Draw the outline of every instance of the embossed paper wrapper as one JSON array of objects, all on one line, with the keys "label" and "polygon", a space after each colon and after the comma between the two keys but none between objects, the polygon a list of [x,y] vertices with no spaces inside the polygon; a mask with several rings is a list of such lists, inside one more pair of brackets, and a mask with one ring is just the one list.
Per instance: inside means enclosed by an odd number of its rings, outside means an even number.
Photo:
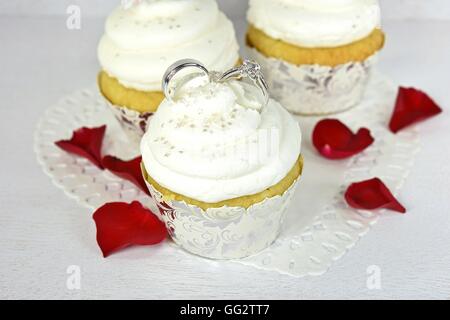
[{"label": "embossed paper wrapper", "polygon": [[336,113],[344,111],[356,106],[360,102],[365,90],[374,65],[377,59],[377,53],[362,62],[352,62],[334,67],[330,67],[317,65],[303,65],[299,66],[291,64],[282,60],[273,58],[268,58],[255,49],[247,46],[246,50],[249,56],[260,64],[268,84],[271,95],[276,99],[287,109],[293,113],[301,115],[323,115]]},{"label": "embossed paper wrapper", "polygon": [[146,130],[149,120],[153,114],[152,112],[143,113],[124,107],[111,104],[106,98],[104,98],[109,108],[112,112],[114,116],[120,124],[123,130],[126,134],[130,141],[132,143],[138,146],[142,137]]},{"label": "embossed paper wrapper", "polygon": [[272,244],[278,236],[288,207],[299,181],[300,177],[281,195],[271,197],[253,205],[247,209],[243,207],[232,207],[210,208],[205,211],[197,206],[189,204],[183,201],[165,201],[161,193],[154,188],[145,178],[147,174],[143,164],[141,164],[143,175],[151,195],[159,211],[160,217],[165,223],[169,233],[176,244],[188,251],[197,255],[212,259],[237,259],[246,257],[259,252]]}]

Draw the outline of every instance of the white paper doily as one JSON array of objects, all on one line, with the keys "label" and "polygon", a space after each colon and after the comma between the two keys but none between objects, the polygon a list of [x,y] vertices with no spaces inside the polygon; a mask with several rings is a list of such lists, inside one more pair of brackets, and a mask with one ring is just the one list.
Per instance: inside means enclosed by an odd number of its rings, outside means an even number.
[{"label": "white paper doily", "polygon": [[[360,106],[345,113],[331,117],[340,119],[353,130],[363,127],[369,128],[375,139],[374,144],[360,154],[348,160],[340,161],[327,160],[318,155],[311,144],[311,132],[320,117],[300,118],[304,139],[302,149],[305,162],[304,173],[289,210],[279,239],[269,248],[256,255],[234,262],[296,276],[319,275],[327,271],[334,261],[340,258],[366,233],[384,211],[366,211],[349,209],[344,200],[343,194],[349,184],[374,177],[380,177],[396,196],[413,166],[415,156],[420,148],[420,140],[416,128],[407,129],[395,135],[390,132],[387,127],[397,92],[397,87],[382,75],[375,73],[370,81],[366,94]],[[106,171],[101,171],[84,159],[69,155],[55,146],[54,141],[70,138],[73,130],[83,126],[108,125],[102,154],[115,155],[123,159],[130,159],[138,155],[138,146],[130,144],[114,117],[94,88],[80,91],[64,98],[54,106],[49,108],[38,124],[35,134],[35,149],[39,163],[55,184],[84,206],[94,209],[108,202],[138,200],[156,210],[150,199],[133,185]],[[201,259],[186,253],[186,258]]]}]

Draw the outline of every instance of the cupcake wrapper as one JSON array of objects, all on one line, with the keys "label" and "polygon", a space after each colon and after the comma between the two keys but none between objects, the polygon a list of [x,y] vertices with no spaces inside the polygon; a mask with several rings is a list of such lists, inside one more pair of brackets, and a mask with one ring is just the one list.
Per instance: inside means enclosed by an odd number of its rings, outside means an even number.
[{"label": "cupcake wrapper", "polygon": [[146,181],[149,190],[159,209],[160,218],[164,221],[171,237],[179,246],[192,253],[212,259],[236,259],[245,257],[256,253],[271,245],[278,236],[287,209],[298,183],[298,178],[283,195],[269,198],[248,208],[234,207],[210,208],[205,211],[197,206],[178,201],[165,201],[160,193],[150,184]]},{"label": "cupcake wrapper", "polygon": [[153,113],[150,112],[146,113],[142,113],[125,107],[117,106],[107,102],[112,112],[131,141],[138,144],[146,131],[149,120]]},{"label": "cupcake wrapper", "polygon": [[334,67],[329,67],[317,65],[305,65],[297,66],[281,60],[273,58],[268,58],[263,55],[254,48],[246,47],[248,55],[258,62],[261,66],[270,90],[271,95],[275,98],[287,109],[295,114],[308,115],[322,115],[335,113],[347,110],[355,106],[360,102],[370,76],[372,68],[376,61],[377,53],[362,62],[352,62]]}]

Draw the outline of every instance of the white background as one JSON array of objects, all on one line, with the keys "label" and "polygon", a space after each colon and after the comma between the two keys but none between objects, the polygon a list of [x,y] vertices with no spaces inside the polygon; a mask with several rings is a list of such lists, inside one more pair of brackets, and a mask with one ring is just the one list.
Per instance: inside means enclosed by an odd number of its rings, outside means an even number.
[{"label": "white background", "polygon": [[[6,14],[19,14],[24,15],[45,14],[56,15],[64,13],[67,7],[72,4],[79,5],[85,14],[95,16],[97,15],[102,16],[106,15],[120,0],[27,0],[21,0],[7,1],[0,2],[0,12]],[[384,19],[425,19],[429,18],[445,20],[450,18],[450,1],[446,0],[379,0],[382,6]],[[240,16],[246,11],[242,9],[247,5],[247,0],[218,0],[222,9],[227,12],[230,16]]]},{"label": "white background", "polygon": [[[299,279],[234,264],[206,262],[200,259],[181,261],[169,256],[162,261],[151,260],[151,251],[146,248],[135,248],[103,260],[95,242],[95,230],[89,210],[80,207],[51,184],[36,162],[32,148],[34,128],[43,111],[62,96],[80,88],[93,86],[98,68],[95,51],[98,39],[102,33],[104,16],[117,1],[93,0],[76,1],[60,0],[18,0],[0,2],[0,98],[0,298],[234,298],[286,298],[290,299],[309,298],[450,298],[450,149],[448,139],[450,135],[449,115],[450,33],[450,0],[383,0],[384,28],[388,36],[386,47],[382,53],[379,69],[404,86],[413,85],[427,91],[445,109],[442,115],[421,125],[423,148],[417,157],[416,166],[399,196],[408,209],[406,216],[386,214],[367,236],[323,276]],[[244,13],[245,1],[225,0],[220,5],[235,20],[241,42],[245,28]],[[65,11],[68,4],[80,4],[83,16],[81,30],[66,29]],[[82,290],[71,291],[66,288],[66,268],[72,264],[81,266]],[[367,290],[367,268],[374,264],[381,268],[382,290]]]}]

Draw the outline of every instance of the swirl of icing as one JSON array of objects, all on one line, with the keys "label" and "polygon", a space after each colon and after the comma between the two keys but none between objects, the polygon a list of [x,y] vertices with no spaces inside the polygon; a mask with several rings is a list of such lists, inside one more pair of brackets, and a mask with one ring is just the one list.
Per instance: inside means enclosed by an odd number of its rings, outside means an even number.
[{"label": "swirl of icing", "polygon": [[140,3],[129,8],[120,6],[107,18],[105,32],[101,39],[98,48],[98,57],[102,68],[111,76],[117,78],[122,85],[139,90],[150,91],[161,91],[161,80],[164,72],[171,63],[183,58],[193,58],[204,62],[207,67],[216,70],[225,70],[235,65],[239,58],[239,48],[232,23],[226,17],[219,9],[215,0],[145,0]]},{"label": "swirl of icing", "polygon": [[188,83],[183,89],[178,92],[174,101],[164,100],[150,122],[148,129],[141,142],[141,151],[144,164],[151,177],[162,186],[172,191],[203,202],[212,203],[258,193],[282,180],[292,168],[298,159],[301,148],[301,134],[299,125],[287,111],[276,101],[270,100],[268,105],[261,110],[255,109],[255,96],[248,95],[247,84],[236,81],[230,81],[223,83],[210,82],[199,77]]},{"label": "swirl of icing", "polygon": [[359,40],[367,36],[376,28],[380,27],[380,8],[378,0],[251,0],[247,18],[250,23],[273,38],[282,40],[303,47],[334,47],[348,44]]}]

